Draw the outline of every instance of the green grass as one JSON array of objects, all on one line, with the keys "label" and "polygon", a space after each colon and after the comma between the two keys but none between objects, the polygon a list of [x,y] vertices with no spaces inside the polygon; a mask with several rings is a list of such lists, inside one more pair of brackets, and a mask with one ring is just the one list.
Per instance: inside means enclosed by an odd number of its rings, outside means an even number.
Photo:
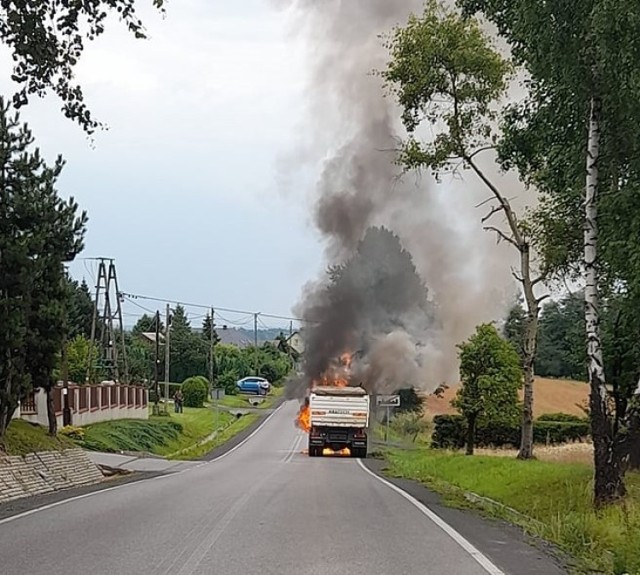
[{"label": "green grass", "polygon": [[[167,455],[188,447],[207,437],[215,428],[215,411],[208,408],[185,408],[183,414],[172,413],[168,416],[152,416],[147,420],[121,420],[107,421],[86,426],[84,441],[78,442],[85,448],[100,451],[112,452],[123,451],[148,452],[158,455]],[[233,418],[230,414],[219,412],[221,426],[227,425]]]},{"label": "green grass", "polygon": [[208,442],[195,446],[187,451],[182,453],[178,456],[173,457],[169,457],[169,459],[193,460],[198,459],[224,443],[248,427],[260,417],[256,414],[248,414],[234,421],[220,432],[218,436]]},{"label": "green grass", "polygon": [[[223,407],[243,409],[254,407],[249,403],[249,399],[257,397],[254,395],[227,395],[218,403]],[[264,401],[257,406],[257,408],[265,409],[272,407],[275,402],[284,392],[284,387],[276,387],[272,386],[270,394],[266,397]]]},{"label": "green grass", "polygon": [[538,461],[519,461],[513,458],[481,456],[468,457],[461,454],[422,449],[404,451],[393,450],[386,453],[389,464],[388,473],[393,476],[419,480],[447,496],[449,503],[462,504],[462,492],[469,491],[490,498],[525,515],[519,518],[504,510],[492,508],[492,513],[521,524],[529,533],[551,541],[578,560],[582,569],[600,570],[606,573],[640,575],[640,474],[629,474],[627,480],[630,495],[625,503],[597,512],[592,509],[592,472],[589,466],[572,463],[557,463]]},{"label": "green grass", "polygon": [[258,419],[258,414],[250,414],[237,419],[232,414],[219,410],[218,415],[218,436],[211,440],[205,441],[216,430],[216,413],[212,407],[200,408],[184,408],[184,413],[170,413],[170,416],[153,416],[146,420],[118,420],[98,423],[84,427],[85,435],[84,440],[77,442],[81,446],[95,451],[114,452],[125,451],[150,453],[172,459],[197,459],[225,442]]},{"label": "green grass", "polygon": [[3,439],[0,443],[0,451],[4,451],[8,455],[24,455],[32,452],[43,451],[53,451],[76,447],[75,443],[70,439],[60,434],[55,437],[49,436],[46,428],[23,420],[16,419],[11,421]]}]

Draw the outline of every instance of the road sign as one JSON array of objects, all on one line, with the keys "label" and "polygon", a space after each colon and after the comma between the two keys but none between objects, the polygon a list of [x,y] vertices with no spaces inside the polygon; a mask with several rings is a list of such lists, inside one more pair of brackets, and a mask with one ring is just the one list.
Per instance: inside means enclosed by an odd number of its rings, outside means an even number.
[{"label": "road sign", "polygon": [[400,395],[377,395],[376,398],[376,405],[380,407],[400,407]]}]

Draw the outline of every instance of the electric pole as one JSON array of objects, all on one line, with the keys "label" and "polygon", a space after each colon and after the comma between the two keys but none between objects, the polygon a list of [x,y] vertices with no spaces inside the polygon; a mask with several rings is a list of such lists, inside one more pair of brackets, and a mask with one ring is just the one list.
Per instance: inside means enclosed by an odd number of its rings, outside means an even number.
[{"label": "electric pole", "polygon": [[154,415],[159,415],[159,392],[160,394],[159,379],[160,347],[159,339],[160,337],[160,312],[156,310],[155,319],[155,350],[154,373],[155,395],[154,409],[153,410]]},{"label": "electric pole", "polygon": [[166,315],[165,338],[165,413],[168,414],[169,389],[170,373],[170,314],[171,310],[169,304],[166,304]]},{"label": "electric pole", "polygon": [[[122,303],[123,297],[119,290],[116,270],[114,260],[107,258],[96,258],[99,262],[91,330],[91,343],[89,349],[87,371],[87,383],[94,383],[95,369],[93,354],[94,345],[98,345],[100,357],[95,359],[99,366],[106,370],[101,375],[120,383],[122,374],[124,378],[124,382],[128,384],[128,371],[122,312]],[[114,327],[114,320],[118,322]]]},{"label": "electric pole", "polygon": [[215,339],[214,314],[214,309],[212,306],[210,312],[211,316],[210,335],[210,349],[209,372],[209,377],[210,385],[213,389],[214,381],[214,363],[215,359],[214,354]]},{"label": "electric pole", "polygon": [[254,349],[255,359],[254,357],[255,363],[254,368],[255,372],[255,376],[258,376],[258,342],[257,335],[258,317],[259,313],[254,313]]},{"label": "electric pole", "polygon": [[215,393],[215,430],[218,431],[219,414],[218,395],[217,387],[214,389],[214,374],[215,352],[215,321],[214,323],[215,312],[213,307],[211,307],[211,317],[210,340],[210,364],[209,369],[211,393]]}]

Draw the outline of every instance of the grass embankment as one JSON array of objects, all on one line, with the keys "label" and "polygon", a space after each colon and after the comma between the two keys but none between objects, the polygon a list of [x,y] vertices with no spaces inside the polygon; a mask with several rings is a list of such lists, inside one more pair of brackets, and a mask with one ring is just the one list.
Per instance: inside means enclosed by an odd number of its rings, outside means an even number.
[{"label": "grass embankment", "polygon": [[640,474],[628,474],[629,496],[624,504],[611,507],[598,513],[592,508],[592,469],[585,464],[536,461],[519,461],[513,458],[481,456],[468,457],[462,454],[421,449],[404,451],[394,450],[387,454],[389,465],[388,473],[393,476],[419,480],[444,495],[447,501],[455,505],[468,505],[463,493],[469,491],[496,501],[524,515],[519,517],[509,511],[492,506],[485,508],[491,513],[522,525],[527,532],[552,542],[577,559],[580,568],[615,574],[640,575]]},{"label": "grass embankment", "polygon": [[236,419],[233,415],[219,410],[217,427],[218,435],[210,440],[206,441],[216,430],[216,412],[208,406],[202,409],[185,408],[183,413],[172,413],[168,416],[152,416],[147,420],[118,420],[98,423],[84,427],[84,439],[78,442],[81,446],[92,450],[110,452],[128,451],[133,452],[144,452],[175,459],[193,459],[202,456],[251,424],[258,417],[246,416]]},{"label": "grass embankment", "polygon": [[76,447],[76,444],[70,439],[60,434],[55,437],[48,435],[47,429],[39,425],[30,423],[23,420],[15,419],[10,422],[4,437],[0,442],[0,451],[8,455],[25,455],[29,453],[45,451],[57,451]]}]

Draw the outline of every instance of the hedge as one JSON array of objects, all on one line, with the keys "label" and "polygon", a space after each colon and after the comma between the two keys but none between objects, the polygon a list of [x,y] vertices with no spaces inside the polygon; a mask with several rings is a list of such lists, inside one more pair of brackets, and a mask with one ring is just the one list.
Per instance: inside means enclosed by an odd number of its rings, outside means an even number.
[{"label": "hedge", "polygon": [[[534,442],[540,444],[558,444],[583,440],[590,435],[590,426],[587,420],[571,421],[547,421],[538,419],[533,424]],[[432,447],[439,448],[461,449],[465,446],[467,428],[466,421],[461,415],[439,415],[434,418],[434,432],[432,436]],[[503,447],[507,446],[516,447],[520,445],[521,430],[519,423],[515,424],[488,422],[483,422],[477,425],[476,434],[476,447]]]}]

